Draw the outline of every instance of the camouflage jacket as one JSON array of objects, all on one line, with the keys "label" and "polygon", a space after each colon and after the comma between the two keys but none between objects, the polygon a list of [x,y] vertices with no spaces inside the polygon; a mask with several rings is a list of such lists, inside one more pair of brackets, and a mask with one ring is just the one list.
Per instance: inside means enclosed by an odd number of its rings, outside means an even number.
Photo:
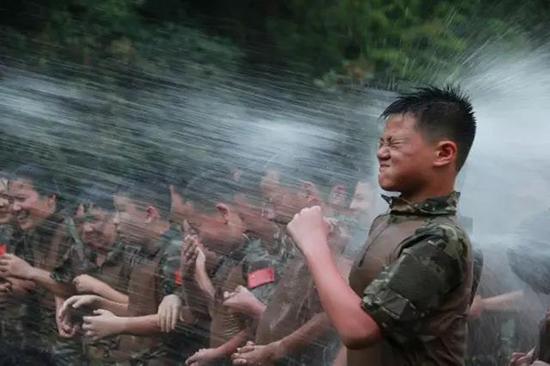
[{"label": "camouflage jacket", "polygon": [[80,254],[80,249],[76,246],[71,247],[64,257],[63,262],[52,271],[51,278],[60,283],[70,283],[78,276],[82,274],[87,274],[107,284],[120,292],[126,292],[131,269],[130,265],[131,257],[136,254],[118,241],[107,254],[105,261],[100,265],[97,264],[97,253],[91,248],[85,246]]},{"label": "camouflage jacket", "polygon": [[465,231],[456,223],[455,216],[459,194],[454,192],[448,196],[429,199],[421,203],[413,204],[399,198],[386,198],[390,205],[390,212],[375,219],[369,237],[362,255],[357,258],[350,274],[350,284],[356,293],[362,297],[362,307],[378,323],[385,341],[367,349],[348,352],[348,365],[363,365],[367,359],[374,365],[462,365],[464,361],[466,329],[466,315],[471,297],[473,271],[471,246]]}]

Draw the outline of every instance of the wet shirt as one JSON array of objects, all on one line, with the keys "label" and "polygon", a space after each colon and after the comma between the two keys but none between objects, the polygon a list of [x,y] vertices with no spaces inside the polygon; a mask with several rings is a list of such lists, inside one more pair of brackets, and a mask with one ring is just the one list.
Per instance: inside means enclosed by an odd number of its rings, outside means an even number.
[{"label": "wet shirt", "polygon": [[[144,250],[134,257],[131,264],[132,268],[128,285],[129,303],[128,307],[129,317],[135,317],[156,314],[160,303],[164,297],[177,292],[180,285],[176,283],[175,273],[180,269],[180,250],[182,243],[181,231],[177,227],[173,226],[163,234],[155,250],[148,252]],[[165,349],[162,336],[140,336],[122,335],[118,351],[114,353],[114,358],[121,361],[134,360],[147,360],[165,356]]]},{"label": "wet shirt", "polygon": [[282,227],[278,226],[271,243],[266,243],[262,240],[256,239],[248,246],[247,253],[243,261],[242,266],[243,278],[249,291],[258,299],[263,303],[267,305],[270,301],[275,290],[284,272],[287,262],[296,256],[296,248],[288,235]]},{"label": "wet shirt", "polygon": [[[11,250],[14,254],[23,259],[33,266],[50,272],[61,263],[65,255],[75,242],[68,228],[72,221],[59,213],[56,213],[47,218],[43,223],[31,231],[21,233],[13,242]],[[44,288],[37,287],[31,295],[23,301],[28,309],[25,319],[25,327],[28,331],[29,337],[34,337],[36,347],[48,347],[55,342],[57,335],[57,328],[55,324],[55,307],[54,296]]]},{"label": "wet shirt", "polygon": [[456,208],[459,195],[454,192],[448,196],[429,199],[419,204],[411,204],[399,198],[386,198],[390,205],[390,212],[375,219],[370,235],[362,255],[358,257],[350,273],[350,285],[362,299],[361,306],[377,323],[383,335],[383,341],[365,349],[348,351],[348,365],[452,365],[464,365],[466,326],[466,316],[471,298],[473,270],[471,245],[465,232],[460,228],[455,219]]},{"label": "wet shirt", "polygon": [[[286,264],[295,254],[295,247],[282,226],[278,226],[271,241],[267,242],[248,236],[246,245],[238,251],[238,255],[233,255],[233,259],[243,258],[239,261],[234,261],[234,268],[230,269],[226,280],[221,283],[213,313],[213,334],[219,336],[212,337],[213,345],[226,341],[241,331],[247,329],[255,328],[257,324],[251,318],[233,313],[223,305],[223,291],[233,291],[239,285],[246,287],[256,298],[265,304],[269,303],[276,289],[283,274]],[[227,270],[222,269],[216,273],[216,278],[222,278]]]},{"label": "wet shirt", "polygon": [[65,256],[63,262],[52,271],[51,278],[58,282],[70,284],[78,275],[87,274],[107,284],[119,292],[126,293],[131,269],[130,263],[134,254],[130,248],[125,248],[127,247],[118,241],[107,254],[105,260],[101,265],[97,264],[97,254],[92,248],[86,247],[81,250],[75,246],[71,247]]},{"label": "wet shirt", "polygon": [[245,237],[245,242],[242,246],[231,252],[221,258],[212,278],[212,284],[216,292],[214,302],[211,307],[210,342],[210,347],[218,347],[226,342],[241,331],[244,327],[243,321],[242,317],[228,310],[223,304],[223,295],[225,291],[232,291],[238,286],[246,286],[242,269],[242,263],[246,255],[248,247],[252,242]]}]

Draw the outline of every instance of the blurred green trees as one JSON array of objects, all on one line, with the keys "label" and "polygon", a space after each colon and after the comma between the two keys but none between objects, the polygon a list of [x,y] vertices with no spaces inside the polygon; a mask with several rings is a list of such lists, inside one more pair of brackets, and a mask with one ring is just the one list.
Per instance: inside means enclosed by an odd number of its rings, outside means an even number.
[{"label": "blurred green trees", "polygon": [[0,21],[2,25],[2,45],[23,53],[30,48],[41,50],[39,62],[61,59],[94,66],[114,61],[121,66],[130,66],[148,72],[168,69],[174,62],[180,65],[183,59],[191,69],[207,73],[234,71],[244,57],[245,62],[282,65],[315,76],[319,85],[376,83],[392,88],[401,81],[431,81],[435,69],[445,73],[460,64],[465,53],[492,39],[507,42],[529,43],[535,35],[543,39],[547,32],[550,16],[550,3],[546,0],[527,0],[522,2],[487,0],[268,0],[213,0],[208,2],[188,0],[53,0],[39,1],[3,0],[0,4]]}]

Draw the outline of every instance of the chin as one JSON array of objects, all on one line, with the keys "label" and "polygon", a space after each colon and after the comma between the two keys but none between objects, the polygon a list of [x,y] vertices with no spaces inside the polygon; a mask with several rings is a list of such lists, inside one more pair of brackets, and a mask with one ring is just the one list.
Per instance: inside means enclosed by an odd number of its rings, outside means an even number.
[{"label": "chin", "polygon": [[0,225],[3,225],[8,224],[12,222],[12,218],[11,215],[7,215],[3,216],[0,216]]},{"label": "chin", "polygon": [[19,222],[17,223],[20,229],[24,231],[27,231],[32,229],[34,225],[33,224],[33,223],[29,221],[25,221],[23,222]]}]

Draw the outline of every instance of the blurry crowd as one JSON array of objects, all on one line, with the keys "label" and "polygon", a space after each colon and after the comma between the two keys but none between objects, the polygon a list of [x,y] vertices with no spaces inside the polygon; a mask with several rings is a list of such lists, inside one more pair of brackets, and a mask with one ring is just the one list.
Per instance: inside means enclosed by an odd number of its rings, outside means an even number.
[{"label": "blurry crowd", "polygon": [[306,264],[287,233],[286,224],[304,207],[322,205],[331,226],[331,247],[344,277],[349,271],[354,254],[366,237],[366,232],[373,215],[374,185],[368,181],[337,183],[325,189],[278,168],[267,167],[255,172],[241,169],[213,168],[191,179],[179,177],[170,181],[159,176],[143,176],[114,185],[96,184],[85,187],[77,197],[67,198],[51,171],[37,164],[28,164],[2,175],[0,214],[0,300],[1,364],[21,364],[20,358],[36,359],[37,364],[219,365],[239,364],[332,365],[341,346],[323,311]]},{"label": "blurry crowd", "polygon": [[[156,175],[114,185],[92,185],[71,201],[66,199],[54,175],[43,166],[30,164],[2,174],[0,190],[0,364],[91,365],[231,365],[344,365],[339,360],[341,345],[321,307],[312,279],[301,255],[286,232],[286,223],[305,206],[321,205],[331,224],[332,249],[344,277],[349,272],[354,256],[366,239],[368,228],[375,214],[376,187],[369,180],[333,184],[323,191],[314,182],[302,180],[277,167],[253,172],[236,169],[217,168],[193,178],[161,179]],[[523,291],[507,291],[487,270],[470,309],[469,366],[505,365],[514,351],[513,365],[527,364],[533,353],[530,342],[536,342],[531,326],[526,329],[520,310],[526,308]],[[477,281],[481,277],[482,257],[478,257]]]}]

